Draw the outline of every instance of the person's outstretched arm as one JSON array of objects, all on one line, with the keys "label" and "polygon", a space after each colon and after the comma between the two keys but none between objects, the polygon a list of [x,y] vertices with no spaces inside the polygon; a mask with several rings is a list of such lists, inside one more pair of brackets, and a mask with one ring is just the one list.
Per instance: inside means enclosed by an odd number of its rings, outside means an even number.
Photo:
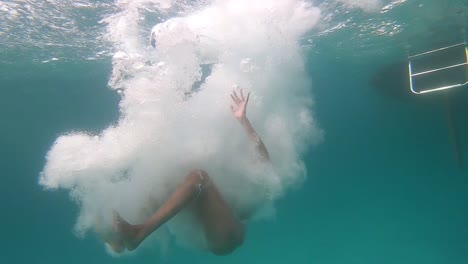
[{"label": "person's outstretched arm", "polygon": [[249,99],[250,92],[245,99],[241,88],[239,97],[235,91],[230,95],[235,105],[231,105],[231,109],[234,116],[241,124],[245,130],[247,134],[249,139],[254,146],[259,156],[262,161],[270,161],[270,157],[267,149],[265,145],[257,133],[248,119],[246,115],[246,110]]}]

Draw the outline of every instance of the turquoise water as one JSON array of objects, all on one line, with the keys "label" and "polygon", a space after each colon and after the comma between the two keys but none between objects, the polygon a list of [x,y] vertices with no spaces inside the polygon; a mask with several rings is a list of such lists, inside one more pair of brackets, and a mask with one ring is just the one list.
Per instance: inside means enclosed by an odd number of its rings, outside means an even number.
[{"label": "turquoise water", "polygon": [[[370,51],[364,51],[361,45],[343,49],[334,45],[359,29],[349,29],[319,38],[313,48],[305,49],[306,67],[312,79],[312,89],[315,99],[314,113],[325,134],[323,142],[307,151],[303,157],[308,169],[307,181],[277,202],[277,213],[274,219],[249,224],[247,239],[243,247],[230,256],[220,257],[179,247],[173,243],[163,254],[157,249],[144,249],[131,256],[113,258],[106,253],[100,241],[91,233],[80,239],[72,232],[79,210],[66,191],[45,191],[38,184],[38,176],[45,164],[45,155],[57,137],[65,132],[76,131],[97,132],[118,121],[120,95],[106,87],[112,68],[110,57],[89,61],[76,59],[46,63],[25,59],[0,63],[2,95],[0,99],[0,114],[3,124],[0,133],[2,181],[0,186],[2,202],[0,257],[1,263],[217,263],[357,263],[466,263],[468,259],[468,192],[467,153],[458,162],[451,135],[448,111],[450,107],[459,142],[459,153],[468,152],[468,90],[463,88],[449,92],[417,97],[385,92],[371,82],[378,69],[396,61],[405,61],[404,51],[395,49],[390,39],[371,41]],[[395,9],[392,15],[398,17],[414,11],[409,2],[407,9]],[[355,15],[366,21],[369,16],[356,11]],[[2,50],[4,58],[11,58],[7,50]],[[355,39],[349,42],[353,45],[364,44]],[[387,83],[395,81],[393,76],[388,76]]]}]

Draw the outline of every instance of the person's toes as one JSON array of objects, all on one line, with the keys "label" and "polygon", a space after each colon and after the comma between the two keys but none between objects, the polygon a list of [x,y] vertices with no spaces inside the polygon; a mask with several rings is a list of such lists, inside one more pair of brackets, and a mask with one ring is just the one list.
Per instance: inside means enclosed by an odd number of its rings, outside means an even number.
[{"label": "person's toes", "polygon": [[110,242],[106,242],[109,247],[116,253],[122,253],[125,249],[125,245],[124,247],[123,242],[119,241],[114,241]]}]

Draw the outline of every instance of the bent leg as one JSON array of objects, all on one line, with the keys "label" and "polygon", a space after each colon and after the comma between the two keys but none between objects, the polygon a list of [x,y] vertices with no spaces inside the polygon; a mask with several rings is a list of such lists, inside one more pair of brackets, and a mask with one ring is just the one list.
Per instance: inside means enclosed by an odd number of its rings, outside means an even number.
[{"label": "bent leg", "polygon": [[206,237],[209,243],[210,250],[214,253],[220,255],[228,254],[243,243],[244,235],[244,227],[239,223],[220,193],[205,171],[200,170],[196,170],[188,174],[184,181],[169,198],[165,204],[143,224],[137,225],[132,225],[128,223],[116,213],[114,213],[114,228],[124,246],[129,250],[134,250],[144,239],[174,216],[181,210],[191,202],[195,200],[195,209],[198,217],[203,225]]},{"label": "bent leg", "polygon": [[199,171],[193,171],[186,177],[184,181],[175,191],[157,212],[154,214],[146,221],[142,224],[138,225],[132,225],[126,222],[118,213],[114,212],[114,229],[121,239],[123,243],[128,250],[135,250],[143,240],[162,225],[174,216],[197,196],[200,192],[199,183],[200,185],[202,180]]},{"label": "bent leg", "polygon": [[221,255],[225,255],[230,253],[243,244],[245,231],[244,227],[238,220],[224,199],[222,195],[211,180],[205,171],[201,171],[202,176],[206,181],[204,185],[203,190],[196,202],[196,209],[197,215],[203,225],[208,243],[209,248],[214,254]]}]

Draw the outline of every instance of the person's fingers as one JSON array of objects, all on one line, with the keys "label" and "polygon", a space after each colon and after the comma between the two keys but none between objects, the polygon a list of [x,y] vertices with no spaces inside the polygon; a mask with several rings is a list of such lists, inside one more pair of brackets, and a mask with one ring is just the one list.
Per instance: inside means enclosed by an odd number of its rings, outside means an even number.
[{"label": "person's fingers", "polygon": [[239,97],[236,92],[237,91],[233,91],[234,98],[235,98],[238,103],[241,102],[241,101]]},{"label": "person's fingers", "polygon": [[232,93],[231,95],[230,95],[232,99],[234,102],[234,103],[239,104],[239,102]]},{"label": "person's fingers", "polygon": [[243,91],[244,90],[240,89],[241,100],[244,101],[245,101],[244,94],[243,96]]},{"label": "person's fingers", "polygon": [[250,92],[249,92],[246,99],[246,105],[247,105],[249,100],[250,94]]},{"label": "person's fingers", "polygon": [[230,105],[230,108],[232,112],[235,112],[235,109],[233,105]]},{"label": "person's fingers", "polygon": [[237,91],[233,91],[233,94],[235,98],[237,101],[235,102],[240,103],[241,101],[239,97],[236,92]]}]

